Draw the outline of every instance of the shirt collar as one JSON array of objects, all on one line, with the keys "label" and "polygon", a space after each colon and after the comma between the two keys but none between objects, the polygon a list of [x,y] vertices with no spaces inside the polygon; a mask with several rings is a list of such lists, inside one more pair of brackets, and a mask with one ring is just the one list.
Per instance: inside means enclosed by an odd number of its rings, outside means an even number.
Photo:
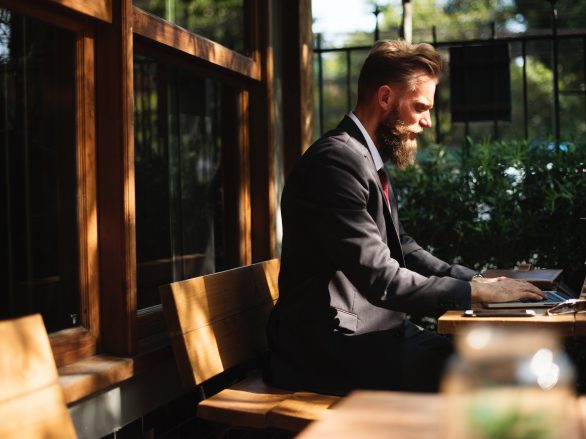
[{"label": "shirt collar", "polygon": [[365,139],[371,155],[375,165],[376,170],[379,171],[384,165],[384,163],[377,148],[366,130],[360,121],[352,111],[348,112],[348,117],[354,122],[361,132]]}]

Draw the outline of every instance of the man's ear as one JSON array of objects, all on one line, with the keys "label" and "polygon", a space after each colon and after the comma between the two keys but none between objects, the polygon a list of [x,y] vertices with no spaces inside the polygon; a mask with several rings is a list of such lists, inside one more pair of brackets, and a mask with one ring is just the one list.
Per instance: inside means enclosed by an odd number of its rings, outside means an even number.
[{"label": "man's ear", "polygon": [[393,106],[395,98],[395,91],[390,86],[385,84],[379,87],[377,91],[377,102],[383,111],[389,111]]}]

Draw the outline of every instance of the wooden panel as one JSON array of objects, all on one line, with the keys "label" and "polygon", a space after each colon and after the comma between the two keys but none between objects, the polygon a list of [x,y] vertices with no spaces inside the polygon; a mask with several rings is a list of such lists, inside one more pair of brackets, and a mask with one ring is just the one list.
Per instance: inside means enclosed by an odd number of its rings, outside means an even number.
[{"label": "wooden panel", "polygon": [[397,439],[401,438],[436,439],[441,437],[441,413],[442,401],[439,395],[401,392],[365,391],[356,391],[336,405],[334,410],[320,422],[313,423],[297,437],[301,439],[343,439],[374,438]]},{"label": "wooden panel", "polygon": [[306,427],[309,423],[323,419],[330,414],[332,409],[335,409],[335,404],[340,400],[340,396],[325,395],[308,392],[295,392],[292,396],[284,400],[272,408],[267,415],[267,426],[275,429],[297,432]]},{"label": "wooden panel", "polygon": [[574,335],[581,336],[582,336],[586,335],[586,313],[582,312],[575,314],[574,321],[575,326],[574,331]]},{"label": "wooden panel", "polygon": [[121,0],[113,3],[113,25],[99,27],[97,34],[97,66],[98,176],[98,218],[100,257],[99,261],[101,293],[100,311],[101,321],[101,346],[104,351],[121,356],[130,356],[135,352],[136,282],[134,164],[133,97],[133,59],[132,8],[131,0]]},{"label": "wooden panel", "polygon": [[279,296],[278,278],[280,269],[280,258],[276,258],[251,265],[252,270],[255,278],[255,283],[259,289],[263,296],[271,296],[275,303]]},{"label": "wooden panel", "polygon": [[197,413],[198,417],[206,420],[232,426],[261,429],[266,427],[267,413],[283,401],[292,396],[291,392],[269,386],[263,382],[260,377],[250,377],[227,389],[223,390],[198,404]]},{"label": "wooden panel", "polygon": [[57,371],[50,347],[48,337],[41,316],[37,314],[17,319],[0,322],[0,338],[2,345],[0,352],[0,421],[0,438],[72,438],[76,436],[66,407],[61,389],[57,382]]},{"label": "wooden panel", "polygon": [[583,439],[586,438],[586,396],[580,396],[577,401],[578,407],[577,406],[578,420],[578,427],[580,431],[580,435],[579,437]]},{"label": "wooden panel", "polygon": [[232,126],[236,129],[222,130],[222,161],[224,196],[224,217],[230,220],[224,221],[226,242],[225,261],[227,268],[251,264],[251,220],[250,197],[250,167],[249,106],[249,93],[245,90],[224,86],[222,90],[222,118],[224,126]]},{"label": "wooden panel", "polygon": [[438,332],[444,334],[456,334],[468,329],[476,325],[493,325],[501,327],[513,328],[547,329],[556,331],[561,335],[574,335],[574,315],[570,314],[551,316],[544,314],[545,310],[536,310],[537,315],[533,317],[484,317],[480,318],[466,317],[462,316],[463,311],[448,311],[438,319]]},{"label": "wooden panel", "polygon": [[224,68],[230,71],[254,80],[260,80],[260,72],[257,64],[253,60],[205,38],[201,37],[138,8],[133,8],[133,27],[136,34],[178,51],[198,58],[210,64]]},{"label": "wooden panel", "polygon": [[47,335],[41,316],[37,314],[31,316],[0,322],[0,340],[2,340],[2,348],[0,352],[0,365],[2,369],[0,375],[0,401],[11,399],[29,391],[46,386],[56,381],[57,374]]},{"label": "wooden panel", "polygon": [[238,194],[240,226],[239,234],[240,248],[240,260],[242,265],[248,265],[252,263],[251,210],[250,175],[250,116],[249,112],[250,98],[248,91],[242,91],[239,95],[239,105],[238,117],[239,137],[238,142],[239,148],[239,152],[238,156],[240,169],[240,179],[238,186]]},{"label": "wooden panel", "polygon": [[66,403],[73,402],[93,393],[118,383],[133,376],[135,365],[133,359],[114,357],[103,355],[89,357],[70,365],[63,367],[59,369],[59,383],[63,391]]},{"label": "wooden panel", "polygon": [[0,417],[3,421],[0,425],[0,437],[4,439],[20,439],[24,438],[31,439],[62,439],[75,438],[76,434],[68,411],[65,404],[60,386],[56,383],[32,393],[28,394],[16,399],[0,403]]},{"label": "wooden panel", "polygon": [[[458,423],[462,422],[461,414],[453,411],[445,394],[380,391],[355,391],[340,401],[323,420],[312,424],[299,435],[297,439],[403,439],[407,438],[432,439],[459,437],[471,437],[465,434],[456,436],[449,430],[445,421],[452,414],[457,417],[453,420]],[[566,415],[555,427],[553,433],[538,428],[528,434],[527,429],[510,428],[505,432],[520,437],[548,437],[576,439],[585,437],[580,434],[578,423],[583,421],[582,414],[574,411],[576,400],[567,400]],[[514,407],[518,409],[514,414],[524,411],[528,413],[539,413],[535,406],[536,395],[527,394],[516,389],[502,390],[500,395],[505,405],[509,401],[515,401]],[[472,437],[512,437],[506,434],[489,435],[488,430]],[[546,395],[544,391],[536,389],[535,394]],[[520,407],[526,404],[530,406]]]},{"label": "wooden panel", "polygon": [[[164,312],[181,375],[186,385],[191,386],[199,384],[229,368],[259,356],[266,348],[266,322],[276,299],[277,290],[272,279],[272,289],[268,287],[269,282],[260,275],[264,270],[261,262],[257,267],[248,266],[165,285],[160,288]],[[267,273],[274,273],[275,262],[268,262]],[[256,281],[263,281],[258,287]]]},{"label": "wooden panel", "polygon": [[289,174],[291,169],[311,143],[313,138],[313,86],[312,82],[313,56],[311,22],[311,0],[295,0],[283,2],[282,7],[283,52],[288,55],[283,57],[282,65],[283,109],[283,151],[285,176]]},{"label": "wooden panel", "polygon": [[48,0],[54,3],[61,5],[86,15],[108,22],[112,22],[112,0]]},{"label": "wooden panel", "polygon": [[28,16],[74,32],[80,31],[88,26],[87,20],[80,20],[72,14],[64,13],[59,6],[55,6],[57,2],[38,0],[30,0],[25,2],[21,0],[0,0],[0,7],[4,7],[14,12]]},{"label": "wooden panel", "polygon": [[77,160],[78,216],[79,242],[79,272],[81,296],[81,322],[89,330],[89,334],[97,340],[99,336],[99,282],[97,204],[97,173],[95,119],[96,115],[95,106],[95,89],[94,34],[89,32],[82,32],[77,36],[76,47],[76,143],[78,150],[76,155]]},{"label": "wooden panel", "polygon": [[255,306],[247,310],[221,320],[216,320],[209,325],[184,334],[182,342],[186,347],[196,384],[200,384],[224,371],[250,360],[260,357],[267,349],[266,338],[266,326],[269,315],[273,307],[273,302]]},{"label": "wooden panel", "polygon": [[78,327],[59,331],[50,335],[50,342],[54,357],[58,367],[61,367],[79,360],[79,359],[93,355],[96,351],[96,337],[84,328]]},{"label": "wooden panel", "polygon": [[276,249],[276,201],[274,160],[275,162],[275,114],[273,84],[274,77],[272,43],[270,33],[270,23],[271,9],[269,0],[252,0],[253,10],[250,28],[254,30],[253,41],[253,58],[260,67],[262,83],[251,88],[250,103],[251,128],[250,139],[250,161],[254,167],[254,171],[251,175],[252,246],[252,261],[259,261],[274,258]]}]

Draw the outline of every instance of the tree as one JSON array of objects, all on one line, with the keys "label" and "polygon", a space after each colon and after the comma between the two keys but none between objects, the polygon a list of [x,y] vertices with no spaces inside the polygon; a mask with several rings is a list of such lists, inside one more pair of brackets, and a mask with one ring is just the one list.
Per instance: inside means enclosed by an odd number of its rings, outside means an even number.
[{"label": "tree", "polygon": [[142,9],[163,18],[188,30],[203,36],[240,52],[246,52],[247,48],[245,43],[244,32],[245,27],[244,18],[244,0],[134,0],[134,5]]}]

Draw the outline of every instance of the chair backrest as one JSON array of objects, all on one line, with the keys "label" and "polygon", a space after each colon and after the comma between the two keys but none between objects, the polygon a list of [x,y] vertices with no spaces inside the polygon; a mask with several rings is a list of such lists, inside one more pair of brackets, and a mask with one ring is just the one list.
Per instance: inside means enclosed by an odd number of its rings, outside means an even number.
[{"label": "chair backrest", "polygon": [[39,439],[62,439],[77,438],[58,380],[58,375],[46,330],[41,316],[36,314],[20,318],[0,322],[0,439],[14,438]]},{"label": "chair backrest", "polygon": [[273,259],[252,265],[172,283],[160,287],[163,308],[181,378],[186,386],[193,387],[229,369],[259,357],[266,349],[266,325],[268,317],[278,297],[277,279],[280,265],[280,259]]}]

